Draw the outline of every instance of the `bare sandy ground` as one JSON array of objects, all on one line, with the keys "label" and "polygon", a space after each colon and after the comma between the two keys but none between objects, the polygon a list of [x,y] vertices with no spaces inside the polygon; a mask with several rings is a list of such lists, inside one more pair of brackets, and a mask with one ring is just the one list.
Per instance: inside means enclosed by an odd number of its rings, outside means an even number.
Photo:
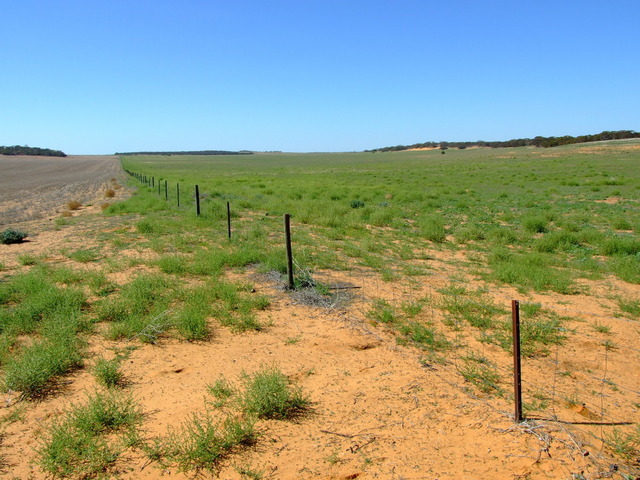
[{"label": "bare sandy ground", "polygon": [[121,179],[123,174],[118,157],[112,156],[82,156],[52,157],[8,156],[0,155],[0,226],[47,217],[63,209],[66,203],[74,200],[84,204],[92,202],[103,193],[112,178]]}]

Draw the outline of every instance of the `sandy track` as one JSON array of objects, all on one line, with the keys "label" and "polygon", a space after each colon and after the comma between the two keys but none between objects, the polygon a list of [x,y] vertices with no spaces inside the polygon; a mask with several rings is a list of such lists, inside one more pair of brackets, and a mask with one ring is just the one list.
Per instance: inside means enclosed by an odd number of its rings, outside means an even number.
[{"label": "sandy track", "polygon": [[123,174],[118,156],[82,156],[54,157],[6,156],[0,155],[0,225],[7,225],[49,216],[60,210],[67,201],[76,200],[84,204],[90,202],[103,195],[109,181],[113,178],[122,178]]}]

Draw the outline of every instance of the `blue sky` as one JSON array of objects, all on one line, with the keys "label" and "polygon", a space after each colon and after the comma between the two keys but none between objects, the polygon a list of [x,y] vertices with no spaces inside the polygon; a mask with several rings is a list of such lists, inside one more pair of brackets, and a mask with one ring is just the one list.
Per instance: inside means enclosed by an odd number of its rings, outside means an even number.
[{"label": "blue sky", "polygon": [[583,134],[622,129],[640,130],[639,1],[541,0],[532,1],[274,0],[19,0],[0,0],[4,18],[0,30],[0,145],[27,145],[59,149],[71,154],[108,154],[118,151],[223,149],[227,150],[354,151],[392,145],[431,141],[505,140],[522,137]]}]

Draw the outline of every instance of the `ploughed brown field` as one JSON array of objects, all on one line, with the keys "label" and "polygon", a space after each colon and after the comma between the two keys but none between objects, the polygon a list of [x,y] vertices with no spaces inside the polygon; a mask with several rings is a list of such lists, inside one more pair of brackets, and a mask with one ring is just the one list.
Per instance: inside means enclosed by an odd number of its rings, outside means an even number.
[{"label": "ploughed brown field", "polygon": [[74,200],[84,204],[93,200],[98,195],[102,194],[111,178],[116,178],[122,174],[118,156],[72,156],[64,157],[10,156],[0,155],[0,226],[49,216],[63,209],[66,203]]}]

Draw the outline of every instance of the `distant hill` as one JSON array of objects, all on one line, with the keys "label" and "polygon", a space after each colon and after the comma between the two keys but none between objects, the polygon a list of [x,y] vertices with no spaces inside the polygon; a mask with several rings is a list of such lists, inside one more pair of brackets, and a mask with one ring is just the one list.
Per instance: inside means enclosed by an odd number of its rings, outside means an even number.
[{"label": "distant hill", "polygon": [[230,151],[208,150],[202,151],[170,151],[160,152],[162,151],[154,152],[118,152],[114,155],[248,155],[253,154],[253,152],[244,150],[240,151]]},{"label": "distant hill", "polygon": [[545,148],[578,143],[583,143],[599,141],[635,138],[640,138],[640,133],[629,130],[621,130],[619,131],[604,131],[598,134],[577,136],[547,137],[538,136],[534,138],[530,138],[514,139],[506,141],[495,141],[489,142],[480,140],[473,142],[430,142],[418,143],[411,145],[402,145],[366,150],[368,152],[375,152],[398,151],[422,148],[438,148],[442,149],[453,148],[457,148],[462,149],[472,147],[483,147],[500,148],[530,146],[543,147]]},{"label": "distant hill", "polygon": [[66,157],[67,155],[63,152],[59,150],[55,150],[43,148],[24,146],[19,146],[0,146],[0,154],[5,155],[17,155],[40,156]]}]

